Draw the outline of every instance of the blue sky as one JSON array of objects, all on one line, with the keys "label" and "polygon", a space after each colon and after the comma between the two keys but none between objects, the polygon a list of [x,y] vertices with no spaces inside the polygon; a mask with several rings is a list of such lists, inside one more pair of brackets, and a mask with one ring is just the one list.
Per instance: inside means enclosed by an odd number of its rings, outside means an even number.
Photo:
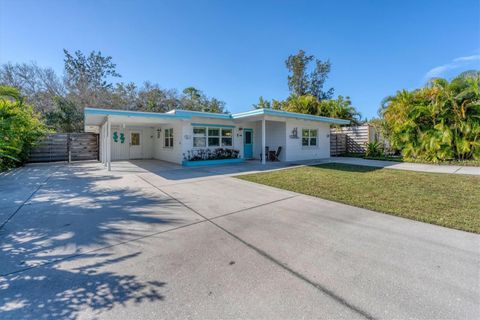
[{"label": "blue sky", "polygon": [[375,116],[382,98],[402,88],[411,89],[422,85],[429,76],[449,77],[467,69],[480,69],[480,6],[478,0],[436,1],[353,0],[349,1],[202,1],[112,1],[52,1],[0,0],[0,63],[36,61],[40,66],[51,66],[61,74],[63,67],[63,49],[88,51],[97,50],[113,57],[123,81],[141,83],[146,80],[158,83],[161,87],[182,89],[188,86],[194,86],[226,102],[229,112],[249,110],[259,97],[282,99],[288,96],[287,73],[284,62],[288,55],[302,49],[320,59],[331,59],[332,69],[327,85],[335,88],[335,93],[349,97],[365,118]]}]

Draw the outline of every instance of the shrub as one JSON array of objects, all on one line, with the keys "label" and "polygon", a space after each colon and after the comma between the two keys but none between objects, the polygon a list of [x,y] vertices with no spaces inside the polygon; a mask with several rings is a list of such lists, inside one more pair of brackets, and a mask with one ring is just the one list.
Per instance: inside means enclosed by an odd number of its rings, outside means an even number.
[{"label": "shrub", "polygon": [[383,155],[383,147],[381,143],[375,140],[374,142],[367,143],[366,146],[366,151],[365,156],[368,157],[379,157]]},{"label": "shrub", "polygon": [[27,160],[30,150],[41,137],[47,132],[46,127],[40,119],[39,115],[33,111],[31,106],[25,104],[18,90],[12,87],[6,86],[0,86],[0,170],[4,170],[21,164]]},{"label": "shrub", "polygon": [[433,162],[449,160],[457,160],[480,159],[480,94],[479,90],[480,78],[480,71],[471,71],[462,74],[450,81],[438,78],[431,80],[426,87],[412,91],[403,90],[393,96],[386,99],[381,111],[389,136],[392,147],[401,151],[405,159],[418,159]]},{"label": "shrub", "polygon": [[231,159],[235,159],[239,157],[239,150],[234,149],[220,148],[214,149],[197,149],[189,151],[186,155],[184,153],[184,160],[190,161],[209,160]]}]

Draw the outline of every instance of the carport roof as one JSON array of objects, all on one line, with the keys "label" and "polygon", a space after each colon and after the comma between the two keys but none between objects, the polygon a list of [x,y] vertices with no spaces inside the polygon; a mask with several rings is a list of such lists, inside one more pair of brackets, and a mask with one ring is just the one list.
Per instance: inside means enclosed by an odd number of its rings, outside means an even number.
[{"label": "carport roof", "polygon": [[349,120],[296,113],[270,109],[258,109],[246,112],[230,114],[203,112],[184,110],[174,110],[164,113],[133,111],[110,109],[85,108],[84,112],[85,118],[85,125],[98,125],[98,123],[93,123],[94,121],[89,121],[89,117],[92,120],[95,118],[110,116],[117,116],[141,118],[174,119],[191,119],[194,117],[209,118],[229,120],[242,119],[247,119],[251,117],[256,117],[265,115],[286,118],[290,118],[336,124],[350,124]]}]

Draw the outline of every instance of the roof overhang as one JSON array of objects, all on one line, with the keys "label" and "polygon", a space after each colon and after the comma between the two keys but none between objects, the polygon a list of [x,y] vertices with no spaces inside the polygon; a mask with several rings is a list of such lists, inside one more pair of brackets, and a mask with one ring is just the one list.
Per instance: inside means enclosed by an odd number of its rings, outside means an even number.
[{"label": "roof overhang", "polygon": [[258,118],[258,116],[271,116],[283,118],[292,118],[302,120],[314,121],[333,124],[343,125],[350,124],[350,121],[348,120],[326,117],[307,114],[303,114],[278,110],[270,109],[257,109],[251,111],[240,113],[233,114],[232,117],[234,119],[239,119]]},{"label": "roof overhang", "polygon": [[120,110],[110,109],[85,108],[84,111],[85,128],[95,126],[101,126],[109,117],[113,123],[130,123],[152,125],[162,123],[166,123],[172,120],[190,120],[193,118],[203,118],[227,120],[252,120],[254,121],[262,119],[268,116],[278,118],[288,118],[342,125],[349,124],[351,121],[340,119],[304,114],[283,111],[270,109],[258,109],[246,112],[233,114],[227,114],[203,112],[184,110],[175,110],[165,113]]}]

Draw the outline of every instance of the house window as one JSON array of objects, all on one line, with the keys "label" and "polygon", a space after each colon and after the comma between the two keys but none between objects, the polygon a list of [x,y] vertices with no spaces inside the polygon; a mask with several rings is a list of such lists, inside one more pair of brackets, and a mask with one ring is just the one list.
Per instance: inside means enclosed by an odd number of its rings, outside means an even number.
[{"label": "house window", "polygon": [[203,127],[193,127],[193,147],[197,148],[208,147],[218,147],[222,146],[225,147],[229,147],[233,145],[233,129],[227,128],[223,128],[211,127],[207,128]]},{"label": "house window", "polygon": [[193,146],[196,147],[206,147],[206,128],[196,127],[194,127],[193,130]]},{"label": "house window", "polygon": [[302,129],[302,146],[317,146],[317,139],[318,133],[317,129]]},{"label": "house window", "polygon": [[218,128],[209,128],[208,131],[208,146],[211,147],[216,147],[220,146],[220,131],[222,131]]},{"label": "house window", "polygon": [[164,146],[166,148],[173,148],[173,128],[169,128],[171,129],[165,129]]},{"label": "house window", "polygon": [[222,146],[232,146],[232,140],[233,130],[231,129],[222,129]]}]

